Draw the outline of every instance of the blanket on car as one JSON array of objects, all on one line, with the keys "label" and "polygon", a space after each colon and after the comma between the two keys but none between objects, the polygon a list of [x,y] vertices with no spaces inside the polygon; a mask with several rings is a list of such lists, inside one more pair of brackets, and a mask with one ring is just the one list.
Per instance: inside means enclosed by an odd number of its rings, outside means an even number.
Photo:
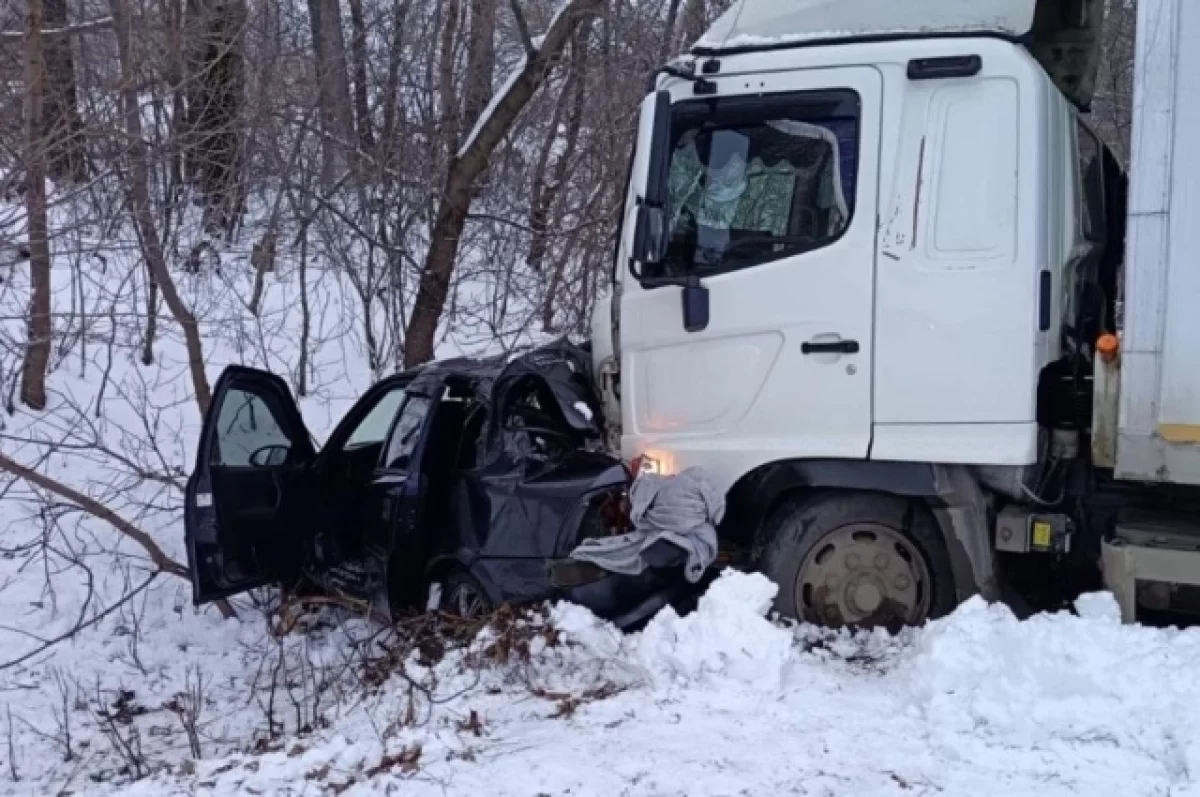
[{"label": "blanket on car", "polygon": [[718,547],[716,525],[720,523],[725,511],[725,499],[700,468],[690,468],[674,476],[644,474],[635,479],[630,489],[630,517],[635,530],[624,535],[586,540],[569,555],[573,559],[589,562],[608,571],[636,576],[652,565],[645,556],[649,549],[664,541],[678,547],[686,554],[685,575],[693,583],[697,582],[716,558]]}]

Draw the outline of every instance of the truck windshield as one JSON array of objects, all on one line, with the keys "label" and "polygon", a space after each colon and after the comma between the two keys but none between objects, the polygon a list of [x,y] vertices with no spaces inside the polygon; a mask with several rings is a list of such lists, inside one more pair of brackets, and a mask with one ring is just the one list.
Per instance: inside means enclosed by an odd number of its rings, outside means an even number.
[{"label": "truck windshield", "polygon": [[826,246],[841,238],[853,215],[858,154],[859,98],[854,91],[838,90],[689,101],[676,104],[672,112],[672,153],[668,175],[670,238],[667,260],[649,269],[647,276],[678,276],[719,273],[753,266]]}]

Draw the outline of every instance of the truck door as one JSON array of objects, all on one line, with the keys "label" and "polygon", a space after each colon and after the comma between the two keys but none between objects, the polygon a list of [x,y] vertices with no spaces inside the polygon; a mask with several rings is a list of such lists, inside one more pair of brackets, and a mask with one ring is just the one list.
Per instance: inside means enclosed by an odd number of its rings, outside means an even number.
[{"label": "truck door", "polygon": [[225,370],[217,383],[201,434],[196,466],[185,489],[185,535],[195,604],[201,604],[298,575],[309,537],[307,470],[317,453],[286,383],[274,374],[233,365]]},{"label": "truck door", "polygon": [[[744,469],[785,457],[867,458],[871,444],[873,314],[878,158],[880,144],[882,79],[871,67],[718,78],[718,95],[698,98],[689,82],[671,88],[670,132],[660,178],[653,175],[655,155],[646,153],[646,137],[662,139],[666,126],[643,122],[638,162],[648,176],[634,177],[630,209],[636,209],[654,179],[665,181],[665,225],[669,236],[661,263],[635,262],[636,226],[628,223],[623,242],[619,338],[625,455],[668,451],[676,468],[705,464],[724,487]],[[691,329],[685,328],[682,307],[685,282],[693,285],[691,301],[707,291],[708,312],[690,317]],[[644,113],[654,114],[654,102],[647,102]],[[737,96],[749,86],[758,93]]]}]

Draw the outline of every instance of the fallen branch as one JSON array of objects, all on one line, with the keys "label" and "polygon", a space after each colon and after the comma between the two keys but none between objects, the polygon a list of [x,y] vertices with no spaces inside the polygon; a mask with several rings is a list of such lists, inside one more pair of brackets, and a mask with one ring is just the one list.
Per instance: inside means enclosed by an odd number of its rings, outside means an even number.
[{"label": "fallen branch", "polygon": [[[96,500],[54,479],[25,466],[0,452],[0,470],[6,471],[75,505],[85,512],[108,523],[142,547],[159,571],[190,580],[190,573],[186,567],[167,556],[150,535]],[[223,618],[231,618],[237,615],[226,601],[222,600],[215,603]]]}]

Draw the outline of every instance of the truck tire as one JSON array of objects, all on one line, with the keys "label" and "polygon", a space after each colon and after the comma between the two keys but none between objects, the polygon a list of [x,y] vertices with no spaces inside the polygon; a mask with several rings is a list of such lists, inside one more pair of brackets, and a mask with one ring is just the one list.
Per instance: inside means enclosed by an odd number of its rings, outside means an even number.
[{"label": "truck tire", "polygon": [[759,569],[779,586],[774,609],[784,616],[825,626],[883,627],[893,631],[950,613],[957,603],[949,553],[931,512],[922,503],[875,493],[838,492],[787,499],[764,524]]}]

